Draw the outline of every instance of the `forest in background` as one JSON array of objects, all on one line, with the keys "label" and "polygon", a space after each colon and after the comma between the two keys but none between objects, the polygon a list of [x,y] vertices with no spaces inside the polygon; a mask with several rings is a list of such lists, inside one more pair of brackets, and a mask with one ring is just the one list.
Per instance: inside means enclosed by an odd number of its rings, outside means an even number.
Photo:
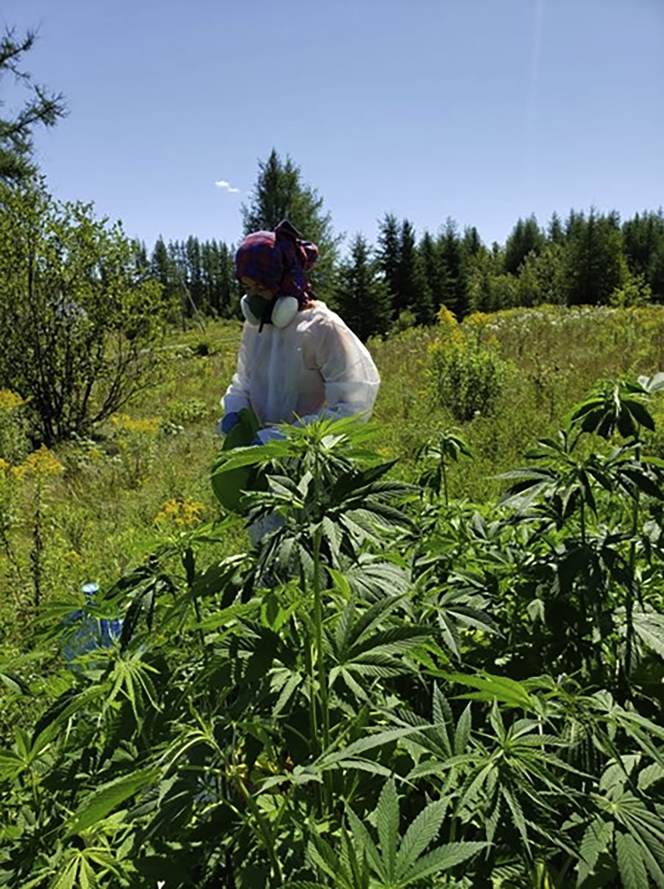
[{"label": "forest in background", "polygon": [[[333,236],[331,222],[316,191],[303,182],[299,167],[273,150],[266,162],[259,162],[259,173],[252,205],[243,207],[243,232],[272,227],[287,215],[306,237],[321,244],[324,261],[312,276],[319,295],[338,311],[363,339],[415,325],[431,325],[443,305],[461,320],[469,314],[545,304],[630,306],[664,302],[664,213],[647,209],[622,222],[617,211],[571,210],[564,219],[555,212],[543,227],[533,215],[517,220],[504,245],[495,242],[487,247],[474,225],[461,229],[451,217],[444,220],[436,233],[418,233],[415,222],[388,212],[380,219],[377,244],[357,233],[342,250],[341,238]],[[228,319],[237,315],[239,293],[232,268],[235,245],[213,240],[200,241],[194,234],[183,241],[158,240],[150,251],[145,244],[136,244],[138,267],[161,284],[165,296],[188,318],[197,313]]]}]

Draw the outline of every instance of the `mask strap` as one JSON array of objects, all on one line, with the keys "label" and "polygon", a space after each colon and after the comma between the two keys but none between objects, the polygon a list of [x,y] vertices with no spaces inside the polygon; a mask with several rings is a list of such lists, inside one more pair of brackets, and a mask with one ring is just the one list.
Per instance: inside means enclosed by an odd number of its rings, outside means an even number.
[{"label": "mask strap", "polygon": [[269,323],[271,317],[274,299],[269,301],[265,301],[266,304],[261,317],[259,327],[259,333],[261,333],[265,323]]}]

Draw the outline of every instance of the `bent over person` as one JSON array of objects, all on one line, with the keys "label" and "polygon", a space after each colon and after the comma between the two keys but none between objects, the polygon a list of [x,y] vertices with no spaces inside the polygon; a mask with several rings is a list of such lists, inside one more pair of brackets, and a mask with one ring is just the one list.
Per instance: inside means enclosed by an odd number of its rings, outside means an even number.
[{"label": "bent over person", "polygon": [[289,221],[283,221],[272,231],[258,231],[247,236],[238,248],[235,258],[236,275],[246,290],[240,304],[245,320],[235,374],[221,401],[224,413],[219,430],[226,435],[237,423],[239,411],[247,406],[253,410],[262,426],[257,437],[263,444],[279,433],[274,427],[281,423],[307,423],[319,418],[338,418],[356,415],[368,420],[374,406],[380,382],[379,374],[366,347],[337,314],[316,298],[306,276],[318,258],[318,246],[305,240]]}]

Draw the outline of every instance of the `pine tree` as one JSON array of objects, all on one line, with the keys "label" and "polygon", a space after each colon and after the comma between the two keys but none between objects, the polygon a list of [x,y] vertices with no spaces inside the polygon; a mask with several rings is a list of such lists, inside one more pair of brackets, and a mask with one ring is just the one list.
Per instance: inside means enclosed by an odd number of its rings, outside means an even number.
[{"label": "pine tree", "polygon": [[425,231],[420,241],[419,250],[428,288],[430,292],[433,311],[437,312],[443,304],[448,287],[447,270],[441,254],[440,245],[431,235],[428,231]]},{"label": "pine tree", "polygon": [[505,244],[504,257],[504,269],[507,273],[516,274],[529,253],[539,253],[545,244],[545,238],[533,214],[532,215],[524,220],[520,218],[514,227]]},{"label": "pine tree", "polygon": [[590,304],[588,305],[608,304],[612,293],[624,284],[628,271],[627,264],[623,251],[622,237],[620,229],[616,227],[615,218],[600,215],[592,208],[586,220],[583,214],[576,215],[569,229],[570,233],[566,251],[566,265],[565,286],[568,305]]},{"label": "pine tree", "polygon": [[24,37],[17,39],[13,30],[6,30],[0,41],[0,76],[9,73],[28,90],[29,96],[15,116],[0,120],[0,182],[13,183],[25,181],[35,173],[36,167],[33,158],[33,147],[32,136],[34,128],[40,125],[48,127],[53,126],[66,113],[63,95],[46,92],[45,88],[34,83],[30,74],[21,69],[23,56],[33,47],[36,37],[34,32],[28,31]]},{"label": "pine tree", "polygon": [[366,341],[370,336],[386,334],[391,324],[391,302],[389,290],[386,282],[380,273],[379,264],[363,235],[357,234],[351,243],[349,259],[340,266],[336,299],[338,310],[346,322],[361,340]]},{"label": "pine tree", "polygon": [[399,260],[396,272],[396,289],[394,305],[397,316],[404,311],[408,311],[412,313],[419,325],[426,325],[432,323],[434,314],[431,292],[428,286],[423,262],[417,247],[415,229],[409,220],[403,219],[400,231]]},{"label": "pine tree", "polygon": [[400,260],[400,227],[396,215],[387,212],[378,224],[378,249],[377,254],[380,271],[387,286],[391,302],[393,319],[397,313],[397,303],[398,271]]},{"label": "pine tree", "polygon": [[266,162],[259,161],[259,174],[253,189],[253,195],[249,205],[242,205],[243,229],[245,235],[258,230],[273,230],[282,220],[287,219],[301,232],[304,238],[317,244],[320,252],[319,260],[311,274],[310,280],[318,295],[324,299],[333,293],[334,277],[341,237],[334,235],[330,213],[324,211],[324,202],[315,190],[303,182],[301,170],[287,155],[283,161],[274,148]]}]

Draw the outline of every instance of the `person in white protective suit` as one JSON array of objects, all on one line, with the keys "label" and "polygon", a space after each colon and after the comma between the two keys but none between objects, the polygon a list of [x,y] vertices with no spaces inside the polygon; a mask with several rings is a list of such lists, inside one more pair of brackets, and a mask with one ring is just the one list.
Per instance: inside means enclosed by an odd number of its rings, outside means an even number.
[{"label": "person in white protective suit", "polygon": [[256,443],[263,443],[280,434],[274,425],[282,423],[307,423],[319,417],[345,417],[353,415],[368,419],[374,406],[380,383],[379,374],[368,350],[338,315],[315,297],[305,275],[318,259],[318,247],[307,240],[287,221],[283,221],[272,231],[261,231],[248,235],[238,248],[235,258],[236,275],[246,290],[240,304],[245,320],[235,374],[221,401],[224,413],[219,430],[226,435],[237,423],[239,411],[247,406],[253,409],[261,425]]}]

